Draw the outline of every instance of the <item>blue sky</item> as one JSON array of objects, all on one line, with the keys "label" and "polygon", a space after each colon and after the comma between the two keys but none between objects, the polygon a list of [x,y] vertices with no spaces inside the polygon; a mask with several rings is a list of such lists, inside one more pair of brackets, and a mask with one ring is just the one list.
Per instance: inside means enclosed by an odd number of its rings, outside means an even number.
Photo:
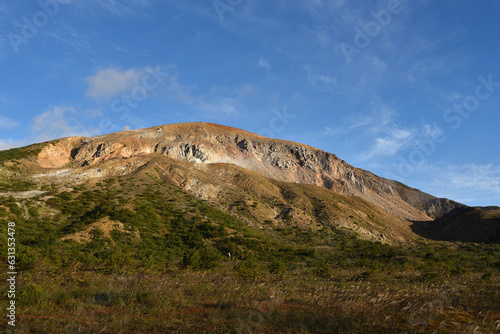
[{"label": "blue sky", "polygon": [[235,127],[263,135],[305,143],[333,153],[355,166],[404,183],[437,196],[450,198],[471,205],[500,205],[500,42],[500,1],[430,0],[215,0],[200,1],[108,0],[0,1],[0,150],[72,135],[92,136],[109,132],[182,122],[207,121]]}]

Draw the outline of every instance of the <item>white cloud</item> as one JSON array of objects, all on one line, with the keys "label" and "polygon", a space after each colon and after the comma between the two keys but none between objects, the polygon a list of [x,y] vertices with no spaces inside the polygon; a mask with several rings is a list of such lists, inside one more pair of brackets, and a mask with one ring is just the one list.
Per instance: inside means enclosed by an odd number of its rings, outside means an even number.
[{"label": "white cloud", "polygon": [[375,142],[370,150],[363,159],[367,159],[366,160],[381,156],[394,156],[404,148],[408,146],[414,135],[412,131],[401,129],[395,128],[387,129],[383,137],[375,138]]},{"label": "white cloud", "polygon": [[102,134],[99,129],[85,126],[86,120],[95,118],[102,117],[102,113],[97,110],[89,110],[81,111],[74,107],[65,105],[52,107],[48,109],[34,118],[29,129],[31,133],[29,137],[19,140],[15,140],[10,138],[4,139],[0,139],[0,150],[4,150],[12,148],[25,146],[35,142],[40,142],[67,137],[76,136],[94,136]]},{"label": "white cloud", "polygon": [[324,74],[319,74],[314,71],[310,65],[306,65],[302,67],[306,73],[308,82],[312,85],[323,90],[332,91],[338,86],[338,82],[336,77],[332,77],[328,75]]},{"label": "white cloud", "polygon": [[443,135],[444,131],[436,124],[429,124],[425,123],[419,126],[406,126],[397,122],[398,112],[395,108],[384,102],[378,97],[374,96],[371,100],[371,109],[370,113],[349,115],[341,125],[334,127],[324,127],[323,136],[336,136],[341,139],[349,141],[358,148],[362,148],[354,159],[354,163],[368,162],[375,163],[381,159],[385,159],[397,156],[404,150],[417,148],[421,145],[427,143],[429,139],[435,140]]},{"label": "white cloud", "polygon": [[258,62],[259,66],[264,68],[268,70],[270,70],[271,66],[270,64],[270,60],[265,58],[261,57]]},{"label": "white cloud", "polygon": [[183,103],[191,107],[197,111],[202,112],[211,116],[216,116],[232,114],[238,114],[239,104],[236,98],[229,97],[223,97],[217,96],[213,97],[197,96],[189,94],[190,93],[183,92],[178,96]]},{"label": "white cloud", "polygon": [[237,113],[241,106],[238,99],[254,92],[254,86],[247,84],[232,89],[225,87],[214,87],[206,94],[196,94],[197,87],[186,85],[180,83],[178,69],[173,65],[166,65],[155,69],[148,67],[124,70],[114,67],[100,70],[86,79],[89,85],[87,92],[87,96],[97,100],[110,100],[124,93],[128,95],[132,94],[133,88],[137,86],[143,87],[143,79],[147,78],[155,71],[160,81],[159,90],[167,93],[170,98],[201,112],[214,116]]},{"label": "white cloud", "polygon": [[0,115],[0,129],[7,130],[11,129],[17,126],[18,126],[18,124],[12,120],[6,117]]},{"label": "white cloud", "polygon": [[29,144],[29,142],[25,140],[18,140],[18,141],[10,139],[5,139],[7,140],[0,140],[0,150],[7,150],[12,148],[21,147]]},{"label": "white cloud", "polygon": [[369,129],[369,131],[376,132],[372,142],[374,142],[369,151],[364,153],[361,160],[364,161],[377,158],[394,157],[402,152],[402,151],[412,149],[417,149],[428,144],[430,140],[435,143],[445,132],[436,124],[423,124],[418,127],[412,127],[410,128],[398,125],[393,122],[377,129]]},{"label": "white cloud", "polygon": [[438,125],[434,123],[435,124],[424,124],[422,127],[421,133],[421,137],[423,137],[423,139],[430,139],[434,140],[441,137],[444,133],[443,129]]},{"label": "white cloud", "polygon": [[83,124],[83,119],[95,116],[95,111],[90,111],[86,113],[79,111],[75,108],[70,106],[56,106],[35,117],[31,129],[34,137],[36,141],[44,141],[73,136],[94,136],[100,134],[99,130],[92,128],[86,128]]},{"label": "white cloud", "polygon": [[388,105],[381,102],[378,98],[374,97],[371,102],[372,104],[372,111],[368,113],[360,113],[352,114],[345,118],[343,124],[335,127],[325,127],[324,135],[341,135],[344,137],[352,136],[359,139],[366,138],[368,137],[372,142],[376,141],[377,136],[393,132],[397,135],[397,128],[393,121],[396,117],[396,111]]},{"label": "white cloud", "polygon": [[425,173],[433,176],[429,187],[433,194],[442,197],[447,197],[469,205],[495,205],[500,206],[500,166],[492,164],[469,164],[465,165],[446,165],[448,166],[436,165],[428,166]]},{"label": "white cloud", "polygon": [[449,180],[448,185],[453,188],[460,189],[467,188],[467,189],[483,191],[487,193],[495,193],[500,194],[500,167],[489,164],[486,165],[470,164],[463,166],[448,166],[446,174],[449,175]]},{"label": "white cloud", "polygon": [[326,75],[320,75],[318,79],[328,84],[330,84],[337,85],[337,79],[335,78],[330,77]]},{"label": "white cloud", "polygon": [[99,100],[102,99],[110,99],[122,93],[129,91],[134,86],[139,84],[141,78],[144,74],[144,70],[135,68],[127,70],[123,70],[113,67],[100,70],[94,74],[86,78],[88,85],[87,96],[91,98]]},{"label": "white cloud", "polygon": [[443,135],[443,130],[436,124],[429,124],[425,123],[419,126],[413,126],[409,127],[396,123],[397,111],[377,97],[372,97],[372,114],[370,122],[365,127],[366,135],[372,136],[373,144],[368,152],[363,154],[363,160],[367,160],[375,158],[394,157],[402,151],[408,149],[417,147],[430,139],[434,140]]},{"label": "white cloud", "polygon": [[246,84],[244,84],[236,88],[235,91],[234,91],[238,98],[244,97],[244,96],[252,94],[255,92],[255,89],[253,85],[248,83]]}]

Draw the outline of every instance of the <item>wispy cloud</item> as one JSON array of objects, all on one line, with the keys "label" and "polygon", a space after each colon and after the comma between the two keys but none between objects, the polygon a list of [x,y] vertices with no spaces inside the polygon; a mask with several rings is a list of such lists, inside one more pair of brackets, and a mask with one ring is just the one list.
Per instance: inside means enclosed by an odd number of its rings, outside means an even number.
[{"label": "wispy cloud", "polygon": [[86,78],[88,85],[88,87],[86,95],[91,98],[98,100],[104,100],[113,98],[120,94],[128,91],[134,86],[139,84],[141,78],[144,74],[144,69],[133,68],[133,69],[124,70],[114,67],[111,67],[99,70],[94,74]]},{"label": "wispy cloud", "polygon": [[84,34],[80,31],[76,29],[68,24],[61,24],[56,28],[58,29],[45,30],[41,32],[43,35],[56,41],[59,43],[69,47],[73,51],[83,52],[91,49],[92,44],[92,40],[98,38],[98,36],[93,36],[91,37]]},{"label": "wispy cloud", "polygon": [[374,139],[374,143],[368,152],[363,153],[363,160],[369,160],[375,157],[380,157],[393,156],[400,152],[403,148],[407,147],[410,142],[415,136],[414,132],[410,130],[401,129],[397,128],[390,128],[385,130],[383,135]]},{"label": "wispy cloud", "polygon": [[[93,126],[87,126],[85,122],[102,116],[100,110],[81,110],[75,107],[68,105],[60,105],[51,107],[34,117],[28,129],[28,135],[22,139],[0,138],[0,150],[4,150],[16,147],[24,146],[36,142],[42,142],[55,139],[74,136],[93,136],[100,135],[101,131],[97,128]],[[0,122],[3,120],[0,115]]]},{"label": "wispy cloud", "polygon": [[417,149],[426,142],[430,140],[434,140],[442,135],[444,131],[436,124],[422,124],[421,126],[405,127],[393,123],[382,129],[372,138],[373,143],[369,150],[368,150],[359,157],[359,161],[375,160],[383,158],[392,158],[406,150],[413,149]]},{"label": "wispy cloud", "polygon": [[453,199],[472,205],[477,205],[481,204],[488,205],[500,205],[500,166],[492,164],[468,164],[464,165],[446,165],[448,166],[435,165],[429,166],[426,173],[432,172],[435,176],[429,186],[435,195],[446,197],[453,197]]},{"label": "wispy cloud", "polygon": [[368,113],[359,113],[351,115],[345,119],[341,125],[334,127],[324,127],[323,136],[333,136],[347,140],[358,148],[369,147],[366,149],[361,149],[361,152],[356,155],[354,163],[368,162],[375,163],[383,159],[394,157],[406,149],[417,147],[423,142],[428,139],[435,139],[443,134],[443,130],[436,124],[425,123],[418,126],[406,126],[398,122],[399,113],[398,110],[389,104],[384,102],[378,97],[374,96],[371,100],[371,111]]},{"label": "wispy cloud", "polygon": [[264,68],[268,70],[270,70],[271,66],[270,64],[270,60],[265,58],[261,57],[258,62],[258,64],[259,66]]},{"label": "wispy cloud", "polygon": [[330,75],[316,72],[310,65],[305,65],[303,68],[306,73],[309,84],[319,89],[328,91],[335,90],[338,86],[338,82],[336,77],[331,77]]},{"label": "wispy cloud", "polygon": [[34,118],[31,128],[32,134],[36,141],[45,141],[60,138],[74,136],[94,136],[101,133],[98,129],[91,127],[85,127],[83,120],[96,116],[96,111],[80,111],[71,106],[57,106],[48,109]]},{"label": "wispy cloud", "polygon": [[0,129],[7,130],[9,130],[17,126],[18,126],[18,124],[12,120],[6,117],[0,115]]},{"label": "wispy cloud", "polygon": [[[163,97],[167,98],[174,102],[180,103],[205,116],[213,117],[238,114],[243,108],[240,99],[254,93],[254,87],[250,84],[243,84],[234,88],[214,86],[208,90],[202,91],[198,86],[181,83],[180,74],[178,68],[174,65],[166,65],[164,66],[158,66],[155,71],[150,67],[126,69],[121,69],[117,67],[110,67],[98,70],[97,72],[86,78],[88,85],[87,96],[98,101],[110,101],[120,95],[123,103],[124,96],[133,96],[134,92],[134,88],[138,87],[144,90],[144,81],[149,85],[152,80],[152,73],[156,72],[160,78],[161,84],[157,85],[157,93],[164,93]],[[152,96],[152,92],[148,90],[148,96]]]},{"label": "wispy cloud", "polygon": [[470,164],[463,166],[449,166],[448,169],[451,186],[457,188],[466,188],[485,191],[487,193],[493,193],[500,194],[500,167],[489,164],[484,165]]},{"label": "wispy cloud", "polygon": [[29,144],[30,142],[26,140],[18,140],[18,141],[11,139],[0,139],[0,150],[6,150],[17,147],[21,147]]},{"label": "wispy cloud", "polygon": [[[18,126],[18,123],[6,116],[0,115],[0,130],[10,130]],[[9,100],[10,99],[6,96],[8,95],[0,94],[0,110],[8,110]]]}]

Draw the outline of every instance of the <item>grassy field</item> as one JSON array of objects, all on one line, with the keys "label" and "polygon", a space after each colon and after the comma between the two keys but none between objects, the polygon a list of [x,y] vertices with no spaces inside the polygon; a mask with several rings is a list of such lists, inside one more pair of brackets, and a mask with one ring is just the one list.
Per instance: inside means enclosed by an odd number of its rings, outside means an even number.
[{"label": "grassy field", "polygon": [[36,270],[19,275],[18,333],[266,333],[497,333],[500,326],[499,284],[498,275],[486,277],[482,274],[472,273],[450,277],[428,277],[416,272],[404,272],[389,274],[381,272],[368,274],[360,269],[337,270],[321,275],[306,269],[298,269],[280,274],[271,273],[257,266],[257,274],[253,278],[242,277],[235,268],[236,263],[226,262],[214,269],[199,271],[172,269],[164,273],[108,274],[80,271],[77,264],[62,272],[44,272]]},{"label": "grassy field", "polygon": [[[407,245],[390,245],[363,240],[330,226],[314,231],[292,226],[264,229],[251,228],[238,219],[168,184],[130,178],[105,180],[94,185],[81,186],[61,192],[54,190],[48,197],[27,199],[0,198],[0,220],[3,236],[9,222],[16,222],[16,267],[19,273],[16,289],[17,333],[498,333],[500,329],[500,245],[428,241]],[[5,236],[0,244],[0,271],[6,274],[7,249]],[[6,317],[1,317],[0,329],[7,331]],[[8,298],[1,298],[0,308],[6,311]],[[8,292],[7,281],[2,279],[1,291]]]}]

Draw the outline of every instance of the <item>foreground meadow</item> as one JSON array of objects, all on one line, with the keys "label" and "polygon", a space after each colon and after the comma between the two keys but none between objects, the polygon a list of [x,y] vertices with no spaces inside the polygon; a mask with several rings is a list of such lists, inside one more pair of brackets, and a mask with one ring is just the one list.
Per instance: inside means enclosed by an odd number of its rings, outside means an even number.
[{"label": "foreground meadow", "polygon": [[323,271],[302,269],[281,272],[258,265],[243,270],[233,263],[228,262],[215,269],[198,271],[179,269],[168,270],[162,274],[145,272],[140,274],[84,272],[75,266],[63,272],[33,272],[19,275],[19,292],[17,333],[412,333],[497,333],[500,328],[499,276],[495,275],[470,273],[444,277],[414,272],[386,273],[374,271],[346,270]]}]

